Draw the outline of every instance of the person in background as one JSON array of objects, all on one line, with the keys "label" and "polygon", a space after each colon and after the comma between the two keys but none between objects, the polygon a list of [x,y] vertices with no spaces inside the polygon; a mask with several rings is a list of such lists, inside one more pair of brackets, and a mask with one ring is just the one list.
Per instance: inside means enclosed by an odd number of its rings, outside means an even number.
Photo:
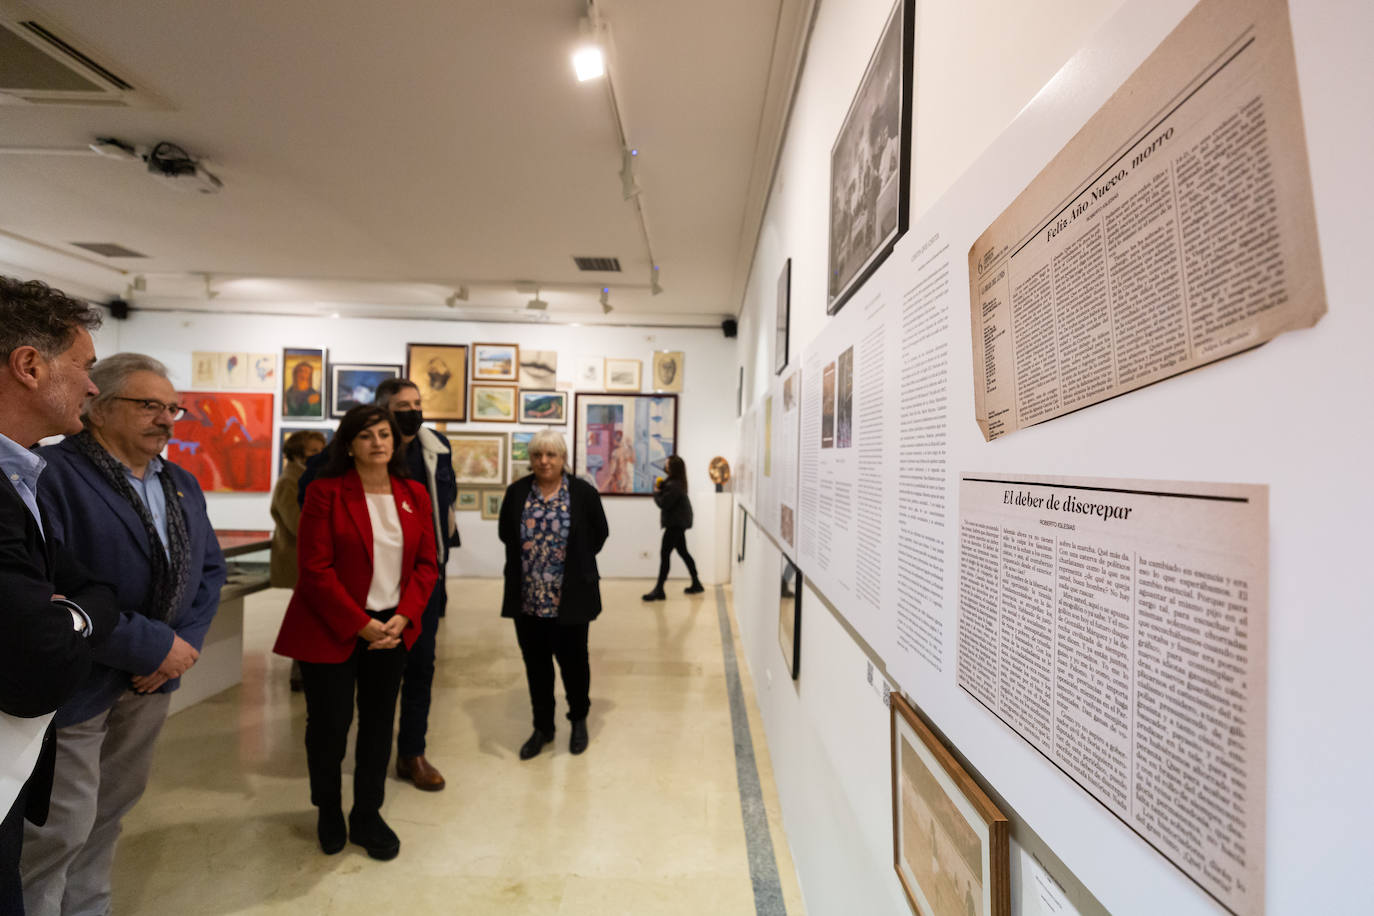
[{"label": "person in background", "polygon": [[[325,854],[338,853],[350,838],[373,858],[387,861],[399,853],[400,841],[381,816],[397,700],[407,649],[415,643],[437,573],[428,493],[419,482],[408,479],[403,457],[395,447],[400,435],[390,411],[369,404],[351,409],[343,418],[328,451],[328,461],[308,491],[298,530],[299,578],[273,650],[301,662],[307,708],[306,743],[312,802],[318,809],[317,837]],[[346,824],[343,816],[341,768],[353,715],[355,692],[358,713],[353,804]]]},{"label": "person in background", "polygon": [[[397,776],[424,791],[439,791],[445,787],[444,777],[425,757],[427,729],[435,667],[437,631],[447,603],[445,573],[450,550],[461,545],[456,523],[457,484],[451,461],[451,450],[446,438],[423,426],[420,390],[410,379],[385,379],[377,388],[376,405],[390,410],[400,431],[399,451],[412,479],[425,484],[435,537],[438,577],[424,614],[419,635],[407,656],[400,701],[400,716],[397,737]],[[299,483],[299,499],[303,502],[306,490],[324,460],[324,455],[308,463]]]},{"label": "person in background", "polygon": [[122,818],[138,801],[147,785],[156,743],[181,677],[195,664],[218,605],[227,570],[199,484],[190,473],[160,457],[183,410],[162,362],[137,353],[118,353],[95,364],[90,376],[101,392],[86,405],[83,431],[38,451],[47,464],[40,482],[39,503],[52,535],[65,542],[97,576],[115,584],[121,619],[108,640],[96,651],[89,675],[56,714],[56,769],[47,824],[26,827],[21,867],[26,908],[32,916],[110,912],[111,875]]},{"label": "person in background", "polygon": [[685,532],[693,525],[693,511],[687,491],[688,485],[684,460],[679,455],[671,455],[666,462],[667,477],[658,481],[654,495],[655,502],[660,508],[660,519],[663,530],[658,578],[654,590],[642,596],[644,601],[664,600],[666,596],[663,589],[669,572],[671,555],[675,549],[683,559],[691,578],[691,584],[683,590],[687,594],[698,594],[705,590],[699,579],[695,563],[686,546]]},{"label": "person in background", "polygon": [[[307,460],[323,451],[327,443],[324,433],[317,430],[299,430],[288,435],[282,447],[284,464],[271,498],[271,513],[274,523],[270,559],[270,585],[275,588],[294,589],[298,577],[297,554],[297,531],[301,509],[298,500],[298,482],[305,469]],[[289,686],[294,693],[303,688],[298,662],[292,662]]]},{"label": "person in background", "polygon": [[569,707],[567,718],[571,721],[570,753],[581,754],[589,743],[586,720],[590,706],[588,645],[589,625],[602,611],[596,556],[610,534],[598,491],[590,483],[564,474],[568,448],[561,434],[547,428],[534,435],[528,447],[533,473],[511,484],[504,495],[497,530],[506,550],[505,577],[502,616],[512,618],[525,667],[533,714],[534,732],[518,751],[521,761],[535,757],[554,736],[554,658],[558,662]]},{"label": "person in background", "polygon": [[99,311],[41,283],[0,276],[0,497],[0,621],[6,635],[0,642],[0,813],[0,914],[24,914],[20,867],[24,819],[39,825],[46,820],[56,752],[51,722],[55,712],[85,682],[95,652],[120,621],[114,590],[94,578],[45,524],[37,498],[44,459],[29,450],[42,438],[80,432],[83,401],[98,392],[88,373],[96,358],[91,332],[102,323]]}]

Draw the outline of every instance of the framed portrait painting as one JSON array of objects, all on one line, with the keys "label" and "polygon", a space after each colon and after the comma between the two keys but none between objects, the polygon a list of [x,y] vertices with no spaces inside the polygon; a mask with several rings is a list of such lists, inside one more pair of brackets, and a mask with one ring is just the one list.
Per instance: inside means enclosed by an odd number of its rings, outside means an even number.
[{"label": "framed portrait painting", "polygon": [[638,360],[611,358],[605,358],[604,388],[608,391],[640,392],[642,384],[642,362]]},{"label": "framed portrait painting", "polygon": [[578,393],[576,397],[576,419],[573,446],[573,473],[597,487],[600,493],[608,495],[653,496],[655,479],[666,475],[666,459],[675,453],[677,428],[677,395],[625,395]]},{"label": "framed portrait painting", "polygon": [[470,385],[470,405],[469,420],[473,422],[516,422],[518,388],[510,385],[498,385],[474,382]]},{"label": "framed portrait painting", "polygon": [[272,480],[273,426],[273,394],[267,393],[181,392],[180,403],[187,409],[183,417],[175,421],[166,456],[194,476],[205,492],[270,492]]},{"label": "framed portrait painting", "polygon": [[835,314],[891,252],[896,241],[907,229],[910,186],[911,99],[914,44],[914,0],[897,0],[831,149],[830,162],[827,314]]},{"label": "framed portrait painting", "polygon": [[379,364],[348,364],[330,363],[330,417],[341,418],[348,410],[360,405],[371,404],[375,401],[377,388],[384,380],[401,377],[402,369],[401,365]]},{"label": "framed portrait painting", "polygon": [[504,433],[450,432],[447,436],[451,449],[451,458],[456,482],[459,486],[480,487],[504,487],[507,483],[506,474],[508,438]]},{"label": "framed portrait painting", "polygon": [[894,866],[913,910],[923,916],[1010,916],[1010,870],[1007,819],[897,690],[890,693],[891,751],[893,805]]},{"label": "framed portrait painting", "polygon": [[281,415],[289,419],[325,419],[325,393],[326,385],[325,367],[326,353],[324,349],[284,348],[282,358],[282,392]]},{"label": "framed portrait painting", "polygon": [[683,390],[685,366],[685,354],[681,351],[657,351],[653,354],[652,367],[652,386],[655,391],[675,393],[679,393]]},{"label": "framed portrait painting", "polygon": [[442,344],[408,343],[405,377],[416,385],[421,394],[421,408],[427,420],[438,421],[465,421],[467,417],[467,393],[468,347],[463,344]]},{"label": "framed portrait painting", "polygon": [[566,425],[568,418],[568,393],[559,391],[530,390],[520,389],[519,396],[518,419],[521,423],[537,424]]},{"label": "framed portrait painting", "polygon": [[472,381],[517,383],[519,370],[519,347],[515,344],[493,343],[473,343]]}]

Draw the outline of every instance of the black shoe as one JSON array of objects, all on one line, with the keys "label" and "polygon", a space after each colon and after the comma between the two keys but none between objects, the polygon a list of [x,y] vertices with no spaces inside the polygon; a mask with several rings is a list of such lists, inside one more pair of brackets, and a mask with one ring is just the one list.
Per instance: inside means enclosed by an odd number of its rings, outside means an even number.
[{"label": "black shoe", "polygon": [[585,719],[572,721],[569,748],[571,754],[576,755],[583,753],[587,748],[589,740]]},{"label": "black shoe", "polygon": [[347,843],[348,835],[344,816],[340,807],[326,809],[322,807],[319,811],[317,823],[317,834],[321,850],[328,855],[333,855],[341,851]]},{"label": "black shoe", "polygon": [[666,595],[661,587],[657,587],[652,591],[642,596],[642,600],[648,602],[666,599]]},{"label": "black shoe", "polygon": [[350,838],[353,843],[363,847],[371,858],[384,861],[393,859],[399,854],[400,840],[377,812],[367,815],[359,815],[355,812],[349,816],[349,828]]},{"label": "black shoe", "polygon": [[529,739],[521,746],[518,757],[522,760],[528,760],[538,755],[544,745],[553,741],[555,733],[551,730],[545,734],[536,728]]},{"label": "black shoe", "polygon": [[691,585],[684,589],[684,594],[698,594],[704,592],[704,587],[699,580],[694,579],[691,584]]}]

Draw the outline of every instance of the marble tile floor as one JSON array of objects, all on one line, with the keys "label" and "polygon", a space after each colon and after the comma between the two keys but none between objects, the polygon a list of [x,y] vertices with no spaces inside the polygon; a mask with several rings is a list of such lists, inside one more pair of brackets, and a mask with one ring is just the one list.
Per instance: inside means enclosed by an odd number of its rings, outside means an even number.
[{"label": "marble tile floor", "polygon": [[[569,754],[560,684],[557,739],[537,759],[521,763],[516,751],[531,730],[527,691],[512,625],[499,617],[500,582],[451,578],[449,610],[442,627],[427,755],[449,782],[445,791],[425,794],[394,778],[394,759],[384,814],[403,842],[398,860],[377,863],[351,843],[341,855],[324,856],[316,843],[305,768],[303,696],[288,692],[288,662],[269,651],[289,593],[275,589],[247,599],[243,684],[171,717],[160,739],[149,790],[127,819],[115,862],[115,914],[138,914],[392,913],[531,914],[753,914],[755,909],[737,778],[715,591],[686,597],[678,580],[669,581],[669,601],[645,605],[639,597],[651,584],[643,580],[603,581],[606,610],[591,630],[592,698],[589,751],[577,758]],[[802,914],[801,896],[782,830],[772,770],[742,653],[737,652],[786,912]],[[345,806],[351,790],[351,756],[345,763]]]}]

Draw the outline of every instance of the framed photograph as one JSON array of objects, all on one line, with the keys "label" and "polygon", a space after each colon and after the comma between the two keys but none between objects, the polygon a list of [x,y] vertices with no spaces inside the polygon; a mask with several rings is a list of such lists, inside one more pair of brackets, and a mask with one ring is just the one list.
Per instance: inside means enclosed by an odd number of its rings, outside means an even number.
[{"label": "framed photograph", "polygon": [[677,395],[625,395],[578,393],[576,397],[576,420],[573,441],[573,473],[596,486],[600,493],[610,495],[652,496],[656,477],[666,476],[666,459],[675,453],[677,426]]},{"label": "framed photograph", "polygon": [[605,361],[603,357],[578,357],[575,364],[574,373],[574,379],[575,387],[579,389],[594,389],[598,390],[604,388],[604,365]]},{"label": "framed photograph", "polygon": [[282,357],[283,381],[281,416],[291,419],[325,419],[324,389],[326,384],[325,367],[326,354],[324,349],[284,348]]},{"label": "framed photograph", "polygon": [[171,438],[167,446],[167,457],[195,477],[205,492],[242,492],[269,493],[272,487],[273,393],[181,392],[178,399],[186,409],[185,415],[174,423]]},{"label": "framed photograph", "polygon": [[565,425],[568,419],[568,392],[545,390],[529,390],[521,389],[519,393],[518,418],[519,422],[533,424]]},{"label": "framed photograph", "polygon": [[821,437],[821,445],[823,449],[833,448],[835,444],[835,386],[836,362],[831,362],[825,366],[822,372]]},{"label": "framed photograph", "polygon": [[508,385],[497,385],[474,382],[470,386],[470,405],[469,420],[473,422],[516,422],[517,414],[517,387]]},{"label": "framed photograph", "polygon": [[830,164],[827,315],[836,313],[893,249],[894,243],[907,230],[910,172],[911,99],[914,44],[914,0],[897,0],[831,149]]},{"label": "framed photograph", "polygon": [[467,417],[467,393],[468,347],[463,344],[443,344],[407,343],[405,377],[418,386],[421,396],[421,408],[428,421],[465,421]]},{"label": "framed photograph", "polygon": [[325,438],[326,448],[331,441],[335,428],[328,426],[281,426],[278,433],[278,454],[279,458],[278,469],[279,475],[286,465],[286,457],[284,453],[284,446],[287,438],[294,433],[303,431],[322,434]]},{"label": "framed photograph", "polygon": [[519,365],[519,347],[515,344],[487,343],[473,343],[472,381],[501,382],[516,383],[518,379]]},{"label": "framed photograph", "polygon": [[790,301],[791,259],[788,258],[779,277],[777,295],[775,324],[774,363],[775,374],[781,374],[788,364],[790,323]]},{"label": "framed photograph", "polygon": [[455,507],[459,511],[478,511],[481,507],[484,490],[468,488],[458,488]]},{"label": "framed photograph", "polygon": [[849,346],[837,357],[835,377],[835,416],[834,447],[839,448],[851,448],[853,440],[853,390],[854,368],[854,346]]},{"label": "framed photograph", "polygon": [[797,567],[784,556],[780,592],[778,639],[791,676],[794,680],[799,679],[800,648],[802,577]]},{"label": "framed photograph", "polygon": [[346,364],[330,363],[330,417],[340,418],[349,410],[356,406],[374,403],[377,388],[384,380],[401,377],[401,365],[381,364]]},{"label": "framed photograph", "polygon": [[519,353],[519,387],[533,389],[553,389],[556,385],[558,354],[553,350],[538,350],[522,349]]},{"label": "framed photograph", "polygon": [[481,518],[489,520],[499,519],[500,511],[505,495],[504,490],[486,490],[482,492],[481,511]]},{"label": "framed photograph", "polygon": [[657,351],[653,354],[652,369],[652,386],[654,391],[680,393],[683,389],[685,366],[685,354],[680,351]]},{"label": "framed photograph", "polygon": [[447,436],[451,449],[451,456],[456,482],[460,487],[503,487],[507,484],[506,474],[508,439],[505,433],[449,432]]},{"label": "framed photograph", "polygon": [[605,358],[604,389],[610,391],[640,392],[642,384],[642,362],[638,360]]},{"label": "framed photograph", "polygon": [[513,483],[530,472],[530,440],[534,438],[534,434],[528,430],[517,429],[510,434],[510,479]]},{"label": "framed photograph", "polygon": [[894,850],[894,866],[914,912],[927,916],[1011,916],[1008,821],[898,691],[890,693]]}]

